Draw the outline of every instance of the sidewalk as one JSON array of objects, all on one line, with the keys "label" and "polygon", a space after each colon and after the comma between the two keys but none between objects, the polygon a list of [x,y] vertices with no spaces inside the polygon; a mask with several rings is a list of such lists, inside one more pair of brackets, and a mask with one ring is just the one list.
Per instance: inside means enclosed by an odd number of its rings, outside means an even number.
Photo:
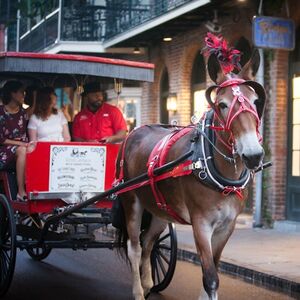
[{"label": "sidewalk", "polygon": [[[221,257],[220,270],[221,272],[234,275],[252,283],[283,292],[300,300],[300,232],[283,232],[273,229],[266,229],[252,228],[252,223],[243,217],[238,220],[236,228],[225,247]],[[189,261],[195,263],[199,263],[199,259],[196,252],[191,226],[176,225],[178,241],[178,259]]]}]

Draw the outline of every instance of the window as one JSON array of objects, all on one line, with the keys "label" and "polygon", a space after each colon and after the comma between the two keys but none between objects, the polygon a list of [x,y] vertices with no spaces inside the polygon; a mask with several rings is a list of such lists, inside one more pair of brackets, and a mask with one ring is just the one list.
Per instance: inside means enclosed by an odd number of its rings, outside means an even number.
[{"label": "window", "polygon": [[292,176],[300,176],[300,77],[294,77],[293,80],[293,100],[292,98],[293,103],[292,104],[293,108],[292,127]]}]

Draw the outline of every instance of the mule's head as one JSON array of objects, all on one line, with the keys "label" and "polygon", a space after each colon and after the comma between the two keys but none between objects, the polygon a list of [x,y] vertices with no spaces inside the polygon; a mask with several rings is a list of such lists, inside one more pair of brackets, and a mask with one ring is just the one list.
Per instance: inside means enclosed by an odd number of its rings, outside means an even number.
[{"label": "mule's head", "polygon": [[[265,92],[263,87],[258,83],[253,80],[259,66],[260,59],[258,51],[256,50],[249,61],[237,75],[232,73],[225,75],[221,66],[215,55],[211,55],[208,61],[208,69],[210,77],[217,84],[208,88],[206,92],[206,98],[215,112],[215,121],[227,132],[226,143],[229,147],[233,147],[233,149],[240,157],[248,169],[256,169],[261,163],[264,155],[264,151],[261,145],[261,137],[259,133],[259,128],[260,122],[265,106]],[[215,94],[213,101],[211,95],[214,90]]]}]

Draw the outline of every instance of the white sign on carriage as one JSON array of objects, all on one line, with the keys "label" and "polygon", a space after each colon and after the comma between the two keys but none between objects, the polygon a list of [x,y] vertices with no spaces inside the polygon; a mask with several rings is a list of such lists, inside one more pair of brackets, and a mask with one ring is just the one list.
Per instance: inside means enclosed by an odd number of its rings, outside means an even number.
[{"label": "white sign on carriage", "polygon": [[106,161],[106,149],[104,146],[58,145],[51,145],[50,152],[49,184],[49,191],[54,192],[104,192]]}]

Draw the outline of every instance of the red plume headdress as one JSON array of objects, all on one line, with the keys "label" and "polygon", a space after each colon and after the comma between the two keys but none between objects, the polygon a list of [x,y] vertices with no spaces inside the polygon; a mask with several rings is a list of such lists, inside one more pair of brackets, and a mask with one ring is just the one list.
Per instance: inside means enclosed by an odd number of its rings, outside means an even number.
[{"label": "red plume headdress", "polygon": [[222,69],[225,74],[232,72],[235,68],[239,70],[241,69],[240,62],[239,64],[241,53],[240,51],[235,49],[228,46],[227,42],[223,37],[219,35],[219,36],[214,35],[208,31],[205,41],[206,46],[203,48],[202,53],[207,56],[213,54],[215,54],[221,65]]}]

